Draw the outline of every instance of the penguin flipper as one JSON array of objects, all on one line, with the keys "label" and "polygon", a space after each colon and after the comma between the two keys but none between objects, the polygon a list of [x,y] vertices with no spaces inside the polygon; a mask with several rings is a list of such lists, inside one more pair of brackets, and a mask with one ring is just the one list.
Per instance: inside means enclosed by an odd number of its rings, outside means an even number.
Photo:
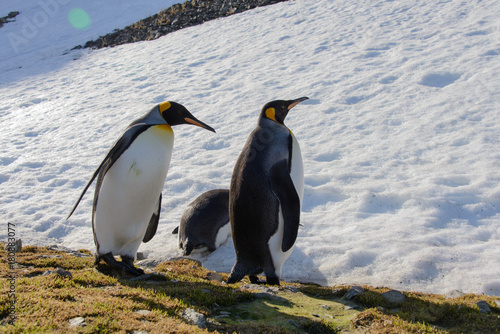
[{"label": "penguin flipper", "polygon": [[72,208],[69,214],[66,219],[69,219],[76,209],[83,197],[86,192],[99,173],[106,160],[106,158],[96,170],[87,184],[82,192],[80,196]]},{"label": "penguin flipper", "polygon": [[154,212],[151,218],[143,240],[143,242],[147,243],[149,241],[153,238],[157,230],[160,214],[161,208],[162,194],[160,194],[158,202],[157,210]]},{"label": "penguin flipper", "polygon": [[179,226],[177,226],[177,228],[176,226],[172,232],[172,234],[178,234],[179,232]]},{"label": "penguin flipper", "polygon": [[149,127],[141,124],[132,126],[132,124],[125,133],[120,137],[107,154],[99,166],[95,171],[91,178],[85,187],[76,203],[74,205],[71,211],[67,217],[68,220],[76,209],[83,197],[86,192],[97,176],[101,171],[105,173],[114,163],[121,155],[130,145],[137,136],[144,131]]},{"label": "penguin flipper", "polygon": [[294,244],[297,237],[300,220],[300,200],[290,175],[289,172],[287,160],[282,160],[272,166],[270,173],[270,182],[273,192],[279,200],[281,206],[284,223],[284,227],[283,238],[281,247],[283,252],[288,251]]}]

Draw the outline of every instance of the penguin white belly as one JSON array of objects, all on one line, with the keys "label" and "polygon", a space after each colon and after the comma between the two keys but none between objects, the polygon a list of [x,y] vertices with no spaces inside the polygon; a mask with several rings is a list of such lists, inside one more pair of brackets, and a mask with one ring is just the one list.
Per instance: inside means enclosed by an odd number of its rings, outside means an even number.
[{"label": "penguin white belly", "polygon": [[215,247],[218,248],[221,244],[225,242],[231,234],[231,225],[228,221],[228,223],[221,227],[217,233],[215,243]]},{"label": "penguin white belly", "polygon": [[291,254],[293,250],[294,246],[292,246],[287,252],[283,252],[281,247],[283,238],[284,226],[284,221],[281,207],[280,205],[279,212],[279,220],[277,232],[270,238],[268,243],[270,252],[272,258],[276,276],[281,277],[282,268],[283,264],[286,260]]},{"label": "penguin white belly", "polygon": [[99,253],[104,254],[111,252],[115,255],[126,255],[134,257],[142,241],[152,215],[158,204],[158,200],[166,178],[173,148],[173,132],[169,125],[159,125],[151,127],[139,135],[108,171],[103,179],[98,198],[94,219],[95,236],[99,246]]}]

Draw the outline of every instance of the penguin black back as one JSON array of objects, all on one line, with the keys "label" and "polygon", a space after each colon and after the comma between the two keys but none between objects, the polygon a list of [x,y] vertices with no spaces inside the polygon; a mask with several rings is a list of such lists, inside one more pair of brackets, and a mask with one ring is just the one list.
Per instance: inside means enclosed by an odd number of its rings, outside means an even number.
[{"label": "penguin black back", "polygon": [[303,190],[303,174],[300,150],[292,133],[283,123],[290,109],[307,98],[293,100],[280,100],[269,102],[262,108],[256,129],[252,131],[236,163],[231,180],[229,207],[231,226],[237,259],[227,283],[237,282],[245,275],[250,275],[251,281],[257,281],[256,275],[264,271],[268,284],[279,284],[282,264],[290,254],[297,235],[300,217],[300,209]]}]

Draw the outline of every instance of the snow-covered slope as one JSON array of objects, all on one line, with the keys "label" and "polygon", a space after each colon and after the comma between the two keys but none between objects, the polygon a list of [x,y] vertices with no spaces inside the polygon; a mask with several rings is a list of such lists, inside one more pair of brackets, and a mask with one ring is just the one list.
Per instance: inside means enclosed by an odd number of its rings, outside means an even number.
[{"label": "snow-covered slope", "polygon": [[[17,224],[17,235],[26,244],[47,244],[61,242],[70,247],[92,249],[91,213],[92,193],[88,193],[71,219],[65,219],[83,187],[109,148],[129,123],[157,103],[170,99],[184,104],[196,117],[217,129],[217,135],[191,126],[175,127],[176,142],[168,177],[164,188],[162,213],[158,234],[139,250],[156,257],[178,256],[176,236],[171,234],[187,204],[204,191],[229,186],[232,168],[263,104],[273,99],[312,98],[291,110],[286,122],[301,143],[305,170],[305,192],[301,227],[295,249],[283,268],[284,279],[310,281],[323,284],[358,283],[437,293],[453,290],[500,295],[500,152],[500,5],[497,1],[465,2],[461,1],[423,2],[298,0],[257,9],[173,33],[159,39],[95,51],[80,50],[61,55],[62,51],[84,42],[75,32],[75,43],[68,43],[70,33],[62,20],[50,19],[46,26],[69,35],[51,39],[42,34],[32,40],[40,46],[10,56],[3,48],[0,72],[0,193],[0,220]],[[202,257],[206,268],[229,272],[236,258],[230,240],[212,254]],[[84,2],[96,20],[108,18],[114,3]],[[22,14],[0,29],[0,38],[22,27]],[[37,1],[25,1],[29,16],[36,11]],[[160,1],[154,1],[149,14],[159,9]],[[0,231],[0,239],[6,239],[7,227]]]}]

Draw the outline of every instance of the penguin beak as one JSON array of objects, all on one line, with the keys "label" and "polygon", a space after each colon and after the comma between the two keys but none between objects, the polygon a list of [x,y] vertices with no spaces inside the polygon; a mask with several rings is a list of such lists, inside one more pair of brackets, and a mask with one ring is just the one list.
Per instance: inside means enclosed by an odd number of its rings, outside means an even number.
[{"label": "penguin beak", "polygon": [[306,100],[310,98],[307,97],[303,97],[290,101],[290,103],[287,108],[288,108],[288,110],[292,109],[295,106],[301,102]]},{"label": "penguin beak", "polygon": [[187,123],[204,128],[205,129],[211,131],[215,133],[216,132],[213,128],[206,124],[200,121],[193,117],[185,117],[184,119]]}]

